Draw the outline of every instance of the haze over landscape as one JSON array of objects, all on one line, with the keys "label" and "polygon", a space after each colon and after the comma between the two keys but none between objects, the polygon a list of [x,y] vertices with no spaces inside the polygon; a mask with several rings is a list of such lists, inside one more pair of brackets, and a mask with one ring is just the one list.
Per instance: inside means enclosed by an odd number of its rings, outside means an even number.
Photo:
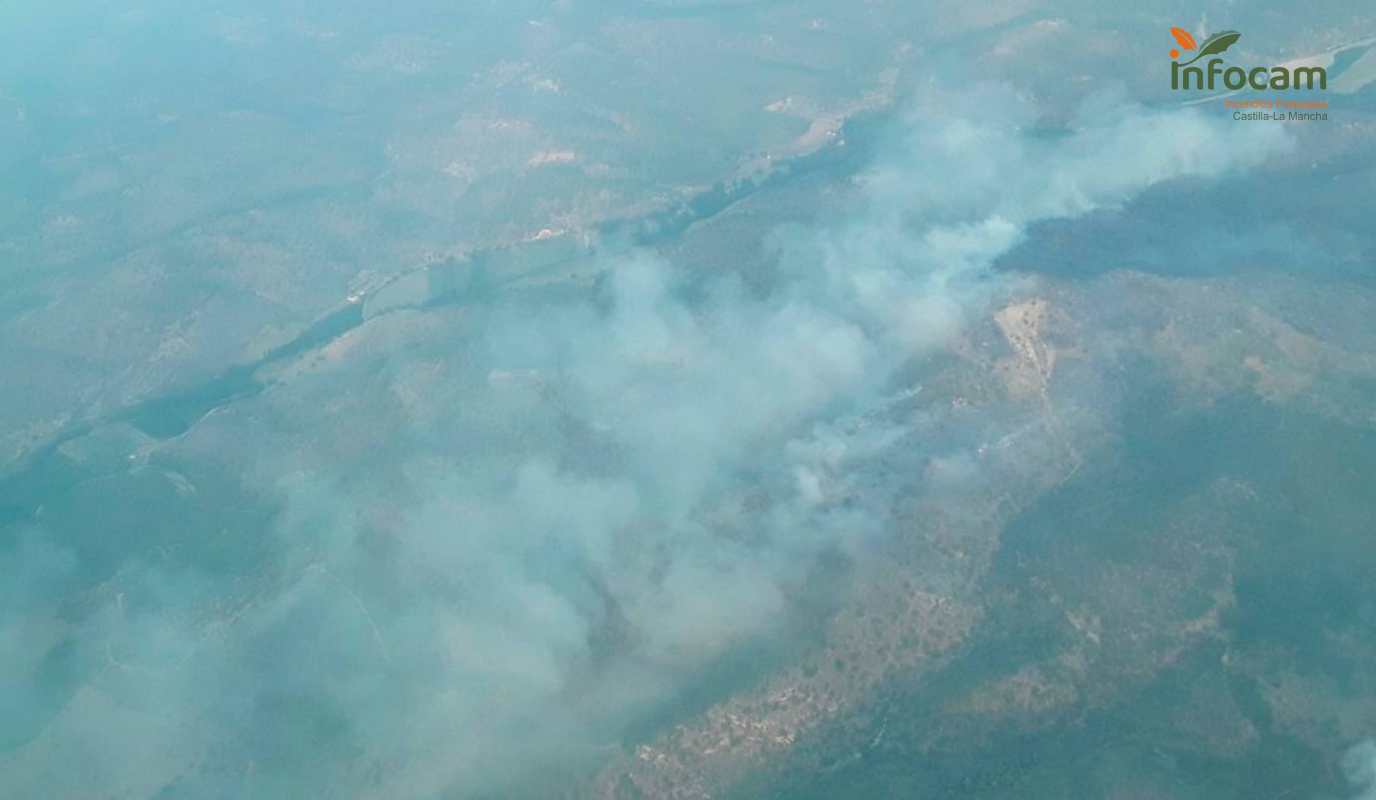
[{"label": "haze over landscape", "polygon": [[[1376,798],[1376,180],[1376,11],[1352,0],[1260,5],[1001,0],[992,3],[646,0],[479,3],[78,3],[0,8],[0,750],[0,796],[58,798],[1030,798]],[[1234,29],[1228,64],[1322,65],[1327,87],[1286,97],[1325,105],[1325,120],[1251,121],[1211,93],[1170,89],[1173,26],[1191,43]]]}]

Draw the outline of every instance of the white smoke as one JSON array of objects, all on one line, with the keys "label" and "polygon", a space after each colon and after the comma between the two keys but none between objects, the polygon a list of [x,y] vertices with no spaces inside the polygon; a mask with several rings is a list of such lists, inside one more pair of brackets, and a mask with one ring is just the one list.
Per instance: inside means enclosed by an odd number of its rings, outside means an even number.
[{"label": "white smoke", "polygon": [[1343,773],[1357,794],[1353,796],[1353,800],[1376,800],[1376,740],[1365,740],[1350,748],[1344,756],[1341,765]]},{"label": "white smoke", "polygon": [[[430,796],[452,787],[492,791],[532,769],[594,751],[681,680],[769,628],[787,608],[789,592],[825,549],[852,547],[886,531],[886,505],[832,503],[856,490],[853,465],[883,451],[903,432],[880,425],[858,433],[841,422],[885,402],[897,369],[945,345],[1002,287],[989,268],[1038,221],[1120,204],[1154,183],[1257,165],[1287,145],[1277,126],[1234,126],[1194,111],[1158,111],[1119,105],[1086,112],[1072,132],[1038,133],[1035,103],[1002,87],[920,97],[894,148],[861,178],[864,200],[855,217],[821,230],[781,229],[772,238],[781,263],[779,280],[763,296],[745,291],[733,276],[721,276],[689,300],[679,286],[687,277],[654,252],[609,254],[607,288],[596,298],[537,303],[512,296],[473,312],[478,333],[456,354],[462,391],[441,429],[411,431],[413,451],[398,454],[409,501],[399,533],[381,552],[363,541],[362,504],[322,462],[315,476],[279,480],[288,511],[276,523],[282,580],[235,617],[233,629],[208,641],[198,622],[169,613],[132,623],[114,614],[92,616],[79,636],[94,651],[140,655],[102,690],[155,711],[168,753],[206,738],[205,752],[244,751],[228,760],[259,765],[209,789],[271,796],[342,789],[370,796]],[[320,752],[273,772],[261,754],[284,742],[258,742],[254,728],[279,724],[273,704],[291,706],[290,724],[315,725]],[[209,577],[149,573],[148,584],[195,601],[236,590]],[[20,797],[43,765],[40,751],[27,751],[27,767],[0,777],[0,788]],[[934,461],[933,478],[955,486],[977,467],[958,455]],[[94,705],[73,731],[139,725]],[[23,647],[17,620],[0,616],[0,647]],[[101,768],[124,774],[148,757],[140,751]],[[876,499],[918,478],[899,474],[869,494]],[[39,552],[33,570],[55,570],[61,555]]]}]

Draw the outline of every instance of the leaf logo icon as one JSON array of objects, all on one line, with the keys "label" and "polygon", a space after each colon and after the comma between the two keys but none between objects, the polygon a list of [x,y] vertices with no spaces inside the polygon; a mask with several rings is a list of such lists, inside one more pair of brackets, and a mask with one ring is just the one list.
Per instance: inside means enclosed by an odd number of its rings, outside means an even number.
[{"label": "leaf logo icon", "polygon": [[[1241,34],[1236,31],[1223,31],[1208,37],[1199,48],[1199,52],[1190,60],[1181,64],[1181,66],[1186,66],[1206,56],[1221,54],[1227,50],[1241,38]],[[1172,32],[1176,39],[1189,49],[1194,49],[1194,39],[1187,34],[1189,33],[1173,27]],[[1184,45],[1185,40],[1190,41],[1189,45]],[[1172,58],[1177,55],[1172,51]],[[1183,33],[1184,39],[1180,38]]]}]

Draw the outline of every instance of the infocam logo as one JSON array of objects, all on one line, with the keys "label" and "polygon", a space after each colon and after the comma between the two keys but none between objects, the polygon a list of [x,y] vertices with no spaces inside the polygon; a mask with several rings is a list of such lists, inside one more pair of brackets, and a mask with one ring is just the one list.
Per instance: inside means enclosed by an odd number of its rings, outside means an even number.
[{"label": "infocam logo", "polygon": [[1209,58],[1203,66],[1191,66],[1207,56],[1220,56],[1242,37],[1238,31],[1224,31],[1208,37],[1202,44],[1197,44],[1190,32],[1175,26],[1170,31],[1180,48],[1188,52],[1198,51],[1188,61],[1180,62],[1181,50],[1171,49],[1171,89],[1176,90],[1216,90],[1220,82],[1225,89],[1236,91],[1246,88],[1258,90],[1300,90],[1327,89],[1327,76],[1324,67],[1304,66],[1290,68],[1282,66],[1244,68],[1239,66],[1225,66],[1222,58]]}]

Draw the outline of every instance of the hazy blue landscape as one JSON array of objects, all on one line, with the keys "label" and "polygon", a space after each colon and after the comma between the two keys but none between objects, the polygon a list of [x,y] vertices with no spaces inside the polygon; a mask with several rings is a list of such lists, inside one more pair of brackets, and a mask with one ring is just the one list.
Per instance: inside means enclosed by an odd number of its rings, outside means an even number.
[{"label": "hazy blue landscape", "polygon": [[[1349,0],[1297,4],[890,1],[631,0],[482,3],[17,3],[0,10],[0,798],[667,798],[1020,798],[1376,800],[1376,54],[1376,8]],[[1171,65],[1201,52],[1244,67],[1323,67],[1325,86],[1291,94],[1171,90]],[[1244,120],[1226,100],[1322,103],[1323,120]]]}]

